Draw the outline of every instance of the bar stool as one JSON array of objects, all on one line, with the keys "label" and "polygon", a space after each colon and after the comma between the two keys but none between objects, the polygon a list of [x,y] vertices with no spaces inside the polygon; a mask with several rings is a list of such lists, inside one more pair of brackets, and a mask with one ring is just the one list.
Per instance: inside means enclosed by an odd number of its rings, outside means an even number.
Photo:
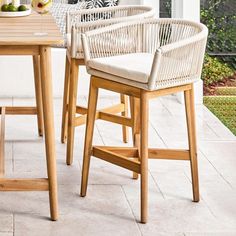
[{"label": "bar stool", "polygon": [[[67,51],[65,75],[64,86],[63,105],[61,131],[61,142],[63,143],[67,141],[67,148],[66,161],[68,165],[72,164],[73,160],[74,131],[76,127],[86,123],[87,107],[76,106],[79,68],[84,65],[84,56],[81,39],[81,34],[92,29],[97,29],[105,26],[114,24],[119,22],[150,18],[154,16],[155,12],[151,7],[126,5],[128,6],[105,7],[103,8],[89,9],[70,12],[67,15],[67,23],[66,27],[67,39]],[[101,119],[120,124],[117,121],[117,113],[121,113],[123,116],[127,116],[128,112],[128,101],[127,96],[120,94],[120,104],[97,111],[96,115],[96,119]],[[123,135],[123,141],[128,143],[128,129],[126,125],[122,125]],[[98,47],[104,48],[105,45],[101,42]],[[115,50],[125,52],[122,47]],[[76,114],[82,114],[77,118]]]},{"label": "bar stool", "polygon": [[[84,149],[81,190],[81,196],[85,196],[87,189],[90,159],[91,155],[119,166],[135,172],[139,174],[141,178],[141,222],[146,224],[148,217],[148,158],[155,159],[182,160],[186,160],[190,161],[192,177],[193,201],[198,203],[199,199],[199,190],[197,160],[197,153],[195,123],[194,104],[193,83],[200,78],[202,67],[208,31],[206,27],[202,24],[185,20],[173,19],[149,19],[138,22],[133,22],[121,23],[98,30],[87,32],[82,36],[86,64],[87,70],[91,77],[85,141]],[[167,149],[148,148],[148,129],[149,99],[151,99],[179,92],[184,92],[188,134],[189,150]],[[100,88],[124,94],[130,96],[132,105],[131,114],[131,118],[127,118],[120,117],[120,122],[129,126],[134,127],[133,132],[134,146],[130,148],[124,147],[92,146],[92,142],[97,102],[98,92]],[[103,48],[96,46],[103,42],[108,46],[111,41],[118,49],[122,46],[128,49],[126,54],[113,51],[112,55],[106,53]],[[134,42],[130,39],[135,39],[135,43],[131,46],[128,42]]]}]

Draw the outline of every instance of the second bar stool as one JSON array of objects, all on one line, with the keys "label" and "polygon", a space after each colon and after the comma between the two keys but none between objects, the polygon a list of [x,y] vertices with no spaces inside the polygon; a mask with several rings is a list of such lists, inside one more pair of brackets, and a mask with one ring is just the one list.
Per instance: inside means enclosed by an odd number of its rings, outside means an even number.
[{"label": "second bar stool", "polygon": [[[78,81],[79,66],[84,65],[84,56],[81,39],[81,34],[92,29],[97,29],[120,22],[127,21],[149,18],[153,17],[155,13],[151,7],[145,6],[136,6],[129,5],[125,6],[107,7],[93,9],[89,9],[69,12],[67,16],[67,23],[66,27],[67,35],[67,45],[66,68],[64,86],[63,106],[62,117],[61,142],[64,143],[67,139],[67,148],[66,161],[68,165],[72,164],[73,158],[74,132],[75,127],[85,124],[86,118],[87,108],[76,105]],[[127,96],[120,94],[120,104],[97,111],[96,119],[101,119],[115,123],[120,123],[117,120],[117,113],[121,113],[125,117],[128,113],[128,105]],[[126,125],[122,125],[123,135],[123,141],[128,143],[128,130]],[[127,49],[119,48],[108,48],[107,54],[111,55],[116,51],[123,51]],[[96,46],[103,48],[105,46],[102,42]],[[81,114],[81,117],[76,117],[76,114]]]},{"label": "second bar stool", "polygon": [[[90,159],[91,155],[140,174],[141,180],[141,222],[146,224],[148,217],[148,159],[186,160],[190,162],[192,177],[193,201],[199,202],[199,192],[197,158],[194,105],[193,83],[200,78],[208,32],[206,27],[202,24],[184,20],[170,19],[149,19],[138,22],[122,23],[101,29],[88,32],[83,35],[83,43],[88,74],[91,74],[91,79],[84,151],[81,190],[81,196],[86,196]],[[189,146],[189,150],[148,148],[148,128],[149,100],[154,98],[178,92],[184,92]],[[126,124],[134,127],[134,136],[135,146],[130,148],[125,147],[92,146],[92,141],[98,94],[100,88],[128,95],[131,97],[132,113],[131,119],[119,117]],[[108,35],[112,35],[116,40],[115,46],[131,47],[127,42],[131,42],[135,37],[135,43],[132,47],[132,51],[126,54],[102,57],[102,48],[95,47],[100,40],[105,40],[108,46],[110,40],[115,40]],[[94,50],[100,58],[93,55]]]}]

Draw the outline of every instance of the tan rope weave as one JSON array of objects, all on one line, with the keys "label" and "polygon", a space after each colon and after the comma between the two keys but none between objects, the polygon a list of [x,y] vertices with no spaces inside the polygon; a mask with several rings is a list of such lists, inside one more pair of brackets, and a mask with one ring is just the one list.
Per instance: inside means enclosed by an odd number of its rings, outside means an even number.
[{"label": "tan rope weave", "polygon": [[86,32],[92,30],[100,28],[117,23],[122,22],[127,22],[133,20],[137,21],[141,19],[150,18],[154,17],[155,11],[151,7],[136,5],[138,6],[128,5],[123,5],[125,6],[120,6],[100,8],[90,9],[85,9],[77,11],[71,11],[67,13],[67,26],[66,33],[70,36],[69,40],[71,41],[70,47],[70,51],[72,58],[84,58],[84,54],[82,49],[81,34]]},{"label": "tan rope weave", "polygon": [[[144,87],[149,90],[153,90],[185,84],[191,83],[200,78],[202,67],[208,32],[208,29],[203,24],[181,19],[147,19],[136,22],[125,22],[109,26],[101,29],[97,29],[83,34],[83,42],[85,57],[85,62],[94,58],[107,57],[132,53],[149,53],[153,54],[153,61],[148,82]],[[139,82],[136,87],[140,87]]]}]

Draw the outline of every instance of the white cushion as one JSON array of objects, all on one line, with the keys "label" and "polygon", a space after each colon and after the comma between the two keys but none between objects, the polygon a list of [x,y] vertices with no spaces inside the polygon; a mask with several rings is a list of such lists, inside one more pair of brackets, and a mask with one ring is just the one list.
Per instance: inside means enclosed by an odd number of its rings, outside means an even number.
[{"label": "white cushion", "polygon": [[88,61],[88,67],[100,71],[117,76],[138,82],[143,83],[148,83],[148,81],[151,71],[153,59],[154,55],[149,53],[131,53],[133,54],[128,54],[116,56],[100,58],[92,59]]}]

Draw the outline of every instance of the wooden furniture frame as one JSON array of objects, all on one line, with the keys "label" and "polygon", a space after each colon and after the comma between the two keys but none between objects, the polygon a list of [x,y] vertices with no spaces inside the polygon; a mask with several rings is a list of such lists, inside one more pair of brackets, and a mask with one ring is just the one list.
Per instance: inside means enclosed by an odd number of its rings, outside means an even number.
[{"label": "wooden furniture frame", "polygon": [[[199,193],[196,138],[193,83],[200,78],[207,38],[208,30],[203,24],[185,20],[175,19],[145,19],[138,22],[125,22],[103,28],[99,30],[92,30],[82,35],[83,45],[87,70],[91,77],[85,141],[81,189],[81,196],[85,196],[87,190],[90,159],[91,155],[132,171],[137,174],[133,177],[141,176],[141,222],[146,224],[148,217],[148,159],[189,160],[191,165],[193,196],[193,202],[199,202]],[[149,100],[154,98],[184,91],[189,150],[148,148],[148,128]],[[120,117],[116,119],[122,124],[132,127],[134,144],[132,148],[122,147],[92,146],[92,141],[98,94],[99,89],[104,89],[130,96],[131,110],[131,118],[125,117]],[[112,45],[113,50],[110,55],[103,54],[108,48],[98,46],[101,41],[105,45]],[[125,53],[120,52],[116,49],[121,47],[126,49]],[[136,59],[135,65],[129,62],[135,57]]]},{"label": "wooden furniture frame", "polygon": [[[68,165],[71,165],[73,161],[73,157],[74,137],[75,127],[82,125],[86,123],[86,119],[87,107],[76,106],[77,93],[78,87],[78,81],[79,67],[85,65],[84,58],[84,54],[82,49],[81,34],[95,28],[97,29],[120,22],[150,18],[154,17],[155,13],[154,9],[148,6],[132,5],[123,5],[123,6],[89,9],[82,9],[78,11],[74,11],[68,12],[67,17],[66,30],[65,35],[67,35],[67,53],[65,74],[62,117],[61,132],[61,142],[64,143],[67,141],[67,146],[66,161]],[[120,124],[117,118],[117,113],[121,113],[124,117],[128,115],[128,98],[121,94],[120,97],[120,103],[96,112],[96,119],[100,119]],[[128,141],[128,127],[122,124],[123,140],[126,144]],[[76,114],[82,115],[77,118]],[[106,15],[111,17],[104,18]]]},{"label": "wooden furniture frame", "polygon": [[[43,23],[46,27],[44,29],[49,35],[42,37],[35,36],[34,32],[40,31],[41,25],[39,24],[41,16],[34,13],[28,17],[16,18],[3,18],[0,22],[0,55],[16,56],[28,55],[33,57],[33,58],[36,98],[36,107],[7,107],[1,109],[2,119],[0,132],[1,136],[0,146],[1,150],[0,158],[1,156],[0,166],[1,170],[0,187],[0,191],[48,191],[49,195],[51,219],[56,221],[58,218],[57,181],[55,150],[55,145],[53,111],[52,83],[51,74],[51,45],[63,43],[63,39],[51,15],[45,15],[43,18]],[[37,115],[38,119],[38,124],[39,134],[42,135],[45,131],[45,143],[48,178],[19,179],[13,178],[4,178],[4,157],[2,149],[3,145],[4,129],[4,114],[17,115]]]},{"label": "wooden furniture frame", "polygon": [[[156,91],[148,91],[112,81],[108,81],[99,77],[91,76],[91,81],[89,97],[89,106],[87,118],[86,134],[85,138],[84,157],[82,173],[81,196],[85,196],[87,191],[89,168],[91,155],[137,173],[141,175],[141,222],[146,224],[148,215],[148,159],[186,160],[190,161],[192,177],[193,199],[194,203],[199,201],[199,186],[198,179],[197,156],[196,136],[195,125],[194,103],[193,84],[189,84],[171,88],[164,89]],[[149,108],[148,104],[150,99],[170,94],[176,93],[178,92],[184,92],[186,113],[188,132],[189,150],[167,149],[148,148],[148,120]],[[131,118],[123,117],[119,117],[119,122],[128,126],[133,127],[133,133],[134,147],[124,147],[92,146],[92,142],[96,111],[98,92],[100,88],[102,89],[106,89],[128,95],[131,99]]]},{"label": "wooden furniture frame", "polygon": [[[66,62],[65,77],[64,84],[63,107],[62,113],[61,136],[61,142],[64,143],[67,141],[66,164],[71,165],[73,161],[74,137],[75,128],[82,125],[86,123],[87,111],[86,107],[76,105],[78,86],[78,82],[79,70],[80,66],[85,65],[83,59],[78,59],[72,58],[67,51]],[[115,114],[120,113],[124,116],[128,116],[128,98],[121,94],[120,99],[121,103],[103,109],[96,112],[96,119],[100,119],[120,124],[116,119],[117,115]],[[123,141],[127,143],[128,141],[128,127],[124,125],[122,127],[123,137]],[[81,116],[77,116],[78,113]]]}]

